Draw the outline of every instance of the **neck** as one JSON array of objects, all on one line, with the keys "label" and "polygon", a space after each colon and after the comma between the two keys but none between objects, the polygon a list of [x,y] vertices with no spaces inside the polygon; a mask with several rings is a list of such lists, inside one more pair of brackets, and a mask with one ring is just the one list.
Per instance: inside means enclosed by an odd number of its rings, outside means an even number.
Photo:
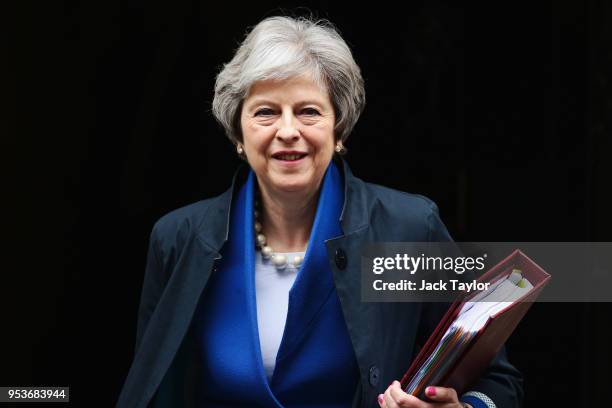
[{"label": "neck", "polygon": [[317,207],[319,192],[319,188],[311,192],[303,193],[277,193],[268,191],[260,185],[260,206],[261,210],[260,221],[269,246],[276,252],[304,252],[308,243]]}]

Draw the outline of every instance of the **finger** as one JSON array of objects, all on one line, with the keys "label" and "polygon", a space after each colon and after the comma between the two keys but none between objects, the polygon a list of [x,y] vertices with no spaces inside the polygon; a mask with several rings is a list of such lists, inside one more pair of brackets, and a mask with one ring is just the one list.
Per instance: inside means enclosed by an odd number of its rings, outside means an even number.
[{"label": "finger", "polygon": [[394,402],[401,408],[425,408],[428,404],[414,396],[406,393],[401,387],[401,385],[398,381],[394,381],[390,387],[389,390],[390,395]]},{"label": "finger", "polygon": [[392,387],[388,387],[385,391],[383,395],[383,402],[382,406],[386,408],[399,408],[390,394],[390,388]]},{"label": "finger", "polygon": [[440,402],[450,402],[454,403],[458,402],[458,397],[456,391],[452,388],[442,387],[428,386],[425,391],[426,396],[433,401]]},{"label": "finger", "polygon": [[391,392],[392,386],[389,386],[385,391],[383,395],[384,399],[384,407],[387,408],[400,408],[400,407],[391,394]]}]

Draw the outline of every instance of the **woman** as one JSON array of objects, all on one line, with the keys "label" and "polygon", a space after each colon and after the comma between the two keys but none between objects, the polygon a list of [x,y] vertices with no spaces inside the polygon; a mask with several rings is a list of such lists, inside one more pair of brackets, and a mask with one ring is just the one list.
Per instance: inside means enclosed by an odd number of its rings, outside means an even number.
[{"label": "woman", "polygon": [[240,156],[248,163],[236,172],[232,186],[224,194],[171,212],[156,223],[152,233],[139,314],[135,357],[117,406],[122,407],[166,406],[363,407],[404,407],[519,406],[522,393],[520,375],[506,360],[503,349],[471,392],[459,397],[453,389],[433,386],[427,389],[427,403],[404,393],[397,382],[415,355],[415,348],[427,338],[445,311],[435,304],[360,302],[360,248],[368,242],[403,241],[450,241],[433,201],[365,182],[353,176],[346,162],[339,156],[365,104],[363,81],[347,45],[329,23],[275,16],[259,23],[248,35],[232,59],[217,76],[213,111]]}]

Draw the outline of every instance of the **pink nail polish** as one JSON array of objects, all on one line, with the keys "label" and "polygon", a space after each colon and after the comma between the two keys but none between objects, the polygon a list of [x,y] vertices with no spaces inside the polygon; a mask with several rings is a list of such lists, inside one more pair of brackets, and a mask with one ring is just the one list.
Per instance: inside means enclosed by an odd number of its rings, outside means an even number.
[{"label": "pink nail polish", "polygon": [[379,394],[377,398],[378,399],[378,403],[381,405],[383,404],[384,400],[383,394]]},{"label": "pink nail polish", "polygon": [[427,395],[431,396],[435,396],[436,395],[436,391],[435,387],[427,387],[426,391]]}]

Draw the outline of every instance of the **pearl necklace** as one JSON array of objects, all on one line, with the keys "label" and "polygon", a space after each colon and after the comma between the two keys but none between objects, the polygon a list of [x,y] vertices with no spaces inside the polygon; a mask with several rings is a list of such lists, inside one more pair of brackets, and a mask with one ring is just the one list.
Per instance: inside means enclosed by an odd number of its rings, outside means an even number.
[{"label": "pearl necklace", "polygon": [[294,256],[290,263],[289,263],[286,255],[274,253],[273,249],[270,246],[266,245],[267,241],[262,229],[262,225],[259,219],[259,203],[256,199],[255,204],[256,208],[254,211],[254,216],[255,220],[254,227],[256,238],[256,247],[261,250],[261,252],[263,259],[271,259],[276,269],[280,271],[285,269],[288,265],[297,270],[301,265],[303,261],[303,257],[298,255]]}]

